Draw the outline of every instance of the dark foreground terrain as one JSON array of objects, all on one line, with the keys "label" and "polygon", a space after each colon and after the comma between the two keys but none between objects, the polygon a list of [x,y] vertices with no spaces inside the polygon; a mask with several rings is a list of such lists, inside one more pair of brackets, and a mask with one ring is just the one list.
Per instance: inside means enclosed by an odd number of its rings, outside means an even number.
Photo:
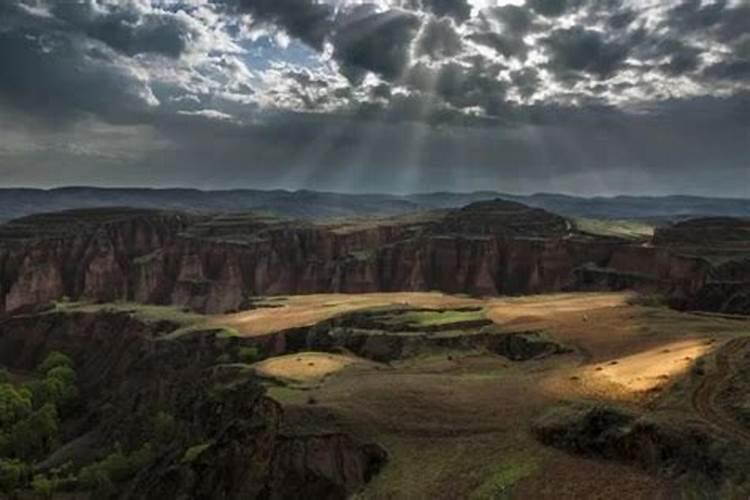
[{"label": "dark foreground terrain", "polygon": [[0,225],[0,490],[10,498],[577,498],[747,498],[750,491],[750,322],[750,222],[739,218],[703,217],[657,227],[652,235],[624,222],[571,219],[512,201],[491,199],[456,208],[384,216],[304,222],[259,212],[213,215],[134,208],[83,209],[33,215]]}]

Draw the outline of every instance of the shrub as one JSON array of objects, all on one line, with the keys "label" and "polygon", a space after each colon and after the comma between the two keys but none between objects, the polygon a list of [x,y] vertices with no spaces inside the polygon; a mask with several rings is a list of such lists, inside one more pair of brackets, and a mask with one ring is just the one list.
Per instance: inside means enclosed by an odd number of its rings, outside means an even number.
[{"label": "shrub", "polygon": [[182,458],[182,463],[191,463],[195,461],[203,452],[212,446],[213,442],[211,441],[193,446],[187,449]]},{"label": "shrub", "polygon": [[250,364],[254,363],[260,359],[259,350],[255,347],[241,347],[238,352],[238,359],[241,363]]},{"label": "shrub", "polygon": [[66,366],[70,368],[74,368],[75,364],[68,356],[57,351],[52,351],[45,359],[42,363],[37,366],[36,370],[39,374],[46,375],[51,369],[62,366]]},{"label": "shrub", "polygon": [[167,445],[173,441],[177,434],[177,426],[175,418],[169,412],[160,411],[153,417],[152,428],[153,440],[162,445]]},{"label": "shrub", "polygon": [[642,293],[631,297],[627,301],[628,305],[642,306],[647,307],[664,307],[668,305],[669,301],[668,297],[663,294],[657,293]]},{"label": "shrub", "polygon": [[104,493],[113,490],[113,483],[123,482],[131,478],[151,461],[153,457],[153,452],[150,444],[146,444],[129,454],[124,453],[119,447],[112,453],[100,461],[82,468],[79,474],[79,482],[84,489],[89,489]]},{"label": "shrub", "polygon": [[114,493],[115,488],[111,480],[107,474],[103,469],[92,465],[83,468],[80,472],[78,477],[79,483],[79,487],[86,490],[92,490],[100,494],[101,497],[106,497]]},{"label": "shrub", "polygon": [[27,465],[20,460],[8,459],[0,459],[0,491],[6,493],[10,493],[22,486],[25,478],[28,474],[29,469]]},{"label": "shrub", "polygon": [[33,477],[31,484],[32,490],[37,496],[43,498],[52,498],[52,495],[55,490],[55,482],[44,475],[38,474]]}]

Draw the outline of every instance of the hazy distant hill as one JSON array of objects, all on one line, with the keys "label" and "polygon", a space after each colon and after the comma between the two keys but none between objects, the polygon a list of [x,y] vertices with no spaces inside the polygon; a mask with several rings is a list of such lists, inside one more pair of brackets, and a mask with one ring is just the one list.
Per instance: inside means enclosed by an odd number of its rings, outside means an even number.
[{"label": "hazy distant hill", "polygon": [[513,195],[489,191],[466,193],[443,192],[398,196],[383,194],[345,194],[304,190],[297,191],[241,189],[237,190],[205,191],[190,189],[104,188],[82,187],[69,187],[49,190],[33,189],[0,189],[0,220],[7,220],[34,213],[79,208],[114,206],[169,209],[192,212],[232,212],[250,210],[260,210],[297,218],[326,218],[377,215],[395,215],[418,210],[460,207],[473,202],[501,198],[541,208],[567,216],[624,219],[670,219],[694,216],[729,216],[750,217],[750,199],[707,198],[688,196],[644,197],[625,196],[588,198],[555,194]]}]

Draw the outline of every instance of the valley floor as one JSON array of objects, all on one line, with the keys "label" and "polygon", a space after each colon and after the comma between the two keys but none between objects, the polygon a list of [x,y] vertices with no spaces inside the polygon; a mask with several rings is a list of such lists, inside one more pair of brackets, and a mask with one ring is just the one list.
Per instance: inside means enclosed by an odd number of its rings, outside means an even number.
[{"label": "valley floor", "polygon": [[285,407],[285,428],[298,432],[345,431],[360,439],[378,442],[389,451],[390,461],[360,495],[364,498],[674,498],[679,489],[670,479],[618,462],[583,458],[542,445],[531,435],[530,422],[561,401],[590,400],[616,404],[636,411],[681,412],[729,434],[732,420],[713,405],[721,378],[713,381],[717,388],[695,379],[696,365],[713,373],[714,358],[720,369],[722,350],[735,339],[750,334],[750,323],[735,318],[680,313],[664,309],[631,305],[632,295],[623,293],[561,294],[515,298],[480,299],[429,293],[396,294],[318,295],[268,299],[266,305],[276,306],[215,318],[210,321],[231,327],[243,336],[262,336],[282,329],[309,325],[343,313],[387,305],[407,305],[424,308],[481,307],[484,315],[507,332],[540,330],[571,350],[567,353],[526,361],[513,361],[481,350],[429,353],[385,364],[333,353],[301,353],[265,360],[255,366],[260,374],[269,378],[269,394]]}]

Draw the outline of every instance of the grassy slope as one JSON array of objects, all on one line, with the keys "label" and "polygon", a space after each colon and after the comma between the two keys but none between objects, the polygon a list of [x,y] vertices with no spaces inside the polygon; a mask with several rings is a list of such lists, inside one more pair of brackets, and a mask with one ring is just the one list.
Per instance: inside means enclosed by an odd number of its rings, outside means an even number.
[{"label": "grassy slope", "polygon": [[57,302],[53,311],[72,313],[87,313],[91,314],[101,312],[128,313],[137,319],[146,323],[167,322],[174,324],[176,328],[163,338],[172,338],[192,332],[204,330],[217,331],[222,335],[233,336],[237,335],[237,331],[230,327],[208,322],[211,317],[200,314],[186,311],[174,306],[166,306],[148,305],[129,302],[116,302],[99,304],[84,302]]},{"label": "grassy slope", "polygon": [[640,240],[652,237],[654,232],[654,226],[650,224],[643,222],[631,220],[613,220],[582,218],[576,218],[574,222],[580,231],[591,234],[604,236],[617,237],[634,240]]},{"label": "grassy slope", "polygon": [[390,322],[395,323],[406,324],[425,327],[438,326],[448,326],[454,323],[458,323],[481,320],[484,319],[484,312],[482,311],[436,310],[438,311],[414,311],[394,316]]}]

